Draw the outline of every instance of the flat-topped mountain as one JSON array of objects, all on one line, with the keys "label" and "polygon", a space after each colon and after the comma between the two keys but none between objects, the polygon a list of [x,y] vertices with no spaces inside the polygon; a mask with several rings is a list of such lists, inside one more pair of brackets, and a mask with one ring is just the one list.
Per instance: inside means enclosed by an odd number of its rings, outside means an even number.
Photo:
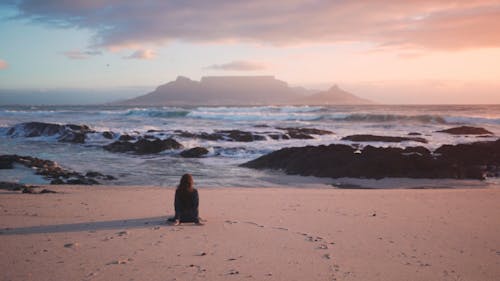
[{"label": "flat-topped mountain", "polygon": [[175,106],[192,105],[262,105],[266,104],[289,105],[301,105],[346,104],[367,104],[372,102],[361,98],[342,90],[336,86],[325,92],[319,92],[299,87],[290,87],[286,82],[276,79],[272,76],[214,76],[204,77],[199,81],[195,81],[185,77],[179,76],[175,81],[171,81],[156,88],[153,92],[117,103],[121,105],[171,105]]}]

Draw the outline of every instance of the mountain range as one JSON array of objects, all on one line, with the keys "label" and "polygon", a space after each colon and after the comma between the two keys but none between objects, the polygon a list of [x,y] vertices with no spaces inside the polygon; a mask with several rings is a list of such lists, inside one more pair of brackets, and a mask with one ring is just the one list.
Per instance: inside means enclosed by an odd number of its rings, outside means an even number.
[{"label": "mountain range", "polygon": [[303,105],[327,105],[358,104],[371,104],[371,101],[356,96],[339,88],[336,84],[326,91],[318,91],[302,88],[304,87],[291,87],[285,82],[274,78],[274,76],[212,76],[204,77],[199,81],[192,80],[186,77],[180,76],[175,80],[159,86],[154,91],[147,94],[123,101],[118,102],[113,104],[126,105],[184,106],[189,105]]}]

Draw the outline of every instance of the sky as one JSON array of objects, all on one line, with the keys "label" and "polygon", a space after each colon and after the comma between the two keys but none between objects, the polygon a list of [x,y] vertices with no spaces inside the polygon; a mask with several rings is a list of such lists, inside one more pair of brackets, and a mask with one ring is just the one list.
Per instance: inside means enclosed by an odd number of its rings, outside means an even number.
[{"label": "sky", "polygon": [[0,91],[67,91],[69,95],[86,89],[106,95],[106,91],[143,94],[181,75],[197,80],[203,76],[224,75],[271,75],[292,85],[324,90],[334,83],[359,96],[381,103],[500,103],[500,1],[474,0],[468,1],[390,0],[354,1],[330,0],[258,0],[248,1],[226,0],[161,1],[109,0],[2,0],[0,4]]}]

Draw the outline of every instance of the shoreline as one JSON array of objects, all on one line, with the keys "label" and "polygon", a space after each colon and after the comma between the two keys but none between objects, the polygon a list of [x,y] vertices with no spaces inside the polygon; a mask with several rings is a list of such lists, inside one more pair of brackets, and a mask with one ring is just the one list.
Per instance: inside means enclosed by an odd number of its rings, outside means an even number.
[{"label": "shoreline", "polygon": [[496,280],[500,274],[500,227],[497,220],[500,216],[500,189],[492,188],[452,189],[391,189],[365,190],[324,188],[260,188],[200,187],[200,216],[208,221],[204,226],[182,225],[177,227],[165,224],[166,218],[173,214],[173,188],[149,186],[64,186],[50,185],[43,187],[60,192],[55,194],[24,194],[6,191],[0,192],[0,249],[3,253],[0,268],[6,280],[230,280],[238,279],[259,280],[408,280]]}]

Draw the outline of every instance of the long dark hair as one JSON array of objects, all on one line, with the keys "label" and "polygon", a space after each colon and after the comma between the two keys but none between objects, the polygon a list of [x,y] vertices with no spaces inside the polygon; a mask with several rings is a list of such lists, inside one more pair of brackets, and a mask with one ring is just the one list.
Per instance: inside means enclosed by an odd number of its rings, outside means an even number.
[{"label": "long dark hair", "polygon": [[177,188],[177,190],[182,191],[186,191],[191,192],[194,190],[193,187],[193,182],[194,184],[193,178],[191,174],[186,173],[181,177],[180,182]]}]

